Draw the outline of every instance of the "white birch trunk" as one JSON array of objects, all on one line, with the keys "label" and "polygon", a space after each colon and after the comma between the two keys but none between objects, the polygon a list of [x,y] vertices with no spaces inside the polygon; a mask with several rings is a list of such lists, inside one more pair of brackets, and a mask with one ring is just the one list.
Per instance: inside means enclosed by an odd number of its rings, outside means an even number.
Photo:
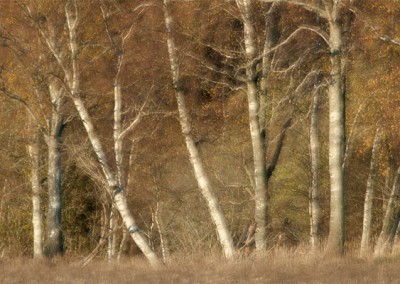
[{"label": "white birch trunk", "polygon": [[[114,84],[114,134],[113,132],[114,140],[114,148],[115,158],[117,170],[117,181],[120,188],[125,188],[125,179],[123,169],[123,159],[122,150],[123,146],[121,134],[122,130],[121,123],[121,110],[122,106],[121,89],[120,85],[118,81],[118,74]],[[113,204],[110,210],[109,230],[108,251],[108,257],[109,261],[113,258],[115,254],[116,244],[116,233],[114,230],[114,225],[116,217],[113,211]]]},{"label": "white birch trunk", "polygon": [[154,222],[155,222],[160,239],[160,245],[164,264],[166,264],[170,257],[169,256],[169,242],[167,237],[165,233],[165,228],[164,223],[161,216],[160,212],[160,210],[162,214],[161,204],[158,200],[156,204],[156,208],[154,211]]},{"label": "white birch trunk", "polygon": [[[76,32],[78,21],[77,11],[73,12],[67,8],[68,6],[73,4],[69,3],[65,9],[69,34],[69,39],[72,62],[72,74],[66,77],[72,78],[68,81],[71,92],[73,101],[82,121],[88,135],[93,148],[107,181],[111,195],[112,194],[115,204],[130,235],[146,257],[153,266],[158,266],[161,264],[156,254],[149,246],[145,238],[140,232],[128,207],[125,193],[123,188],[119,187],[116,179],[113,174],[99,138],[89,115],[79,94],[79,72],[77,58],[77,54]],[[76,5],[74,8],[77,9]]]},{"label": "white birch trunk", "polygon": [[62,89],[52,80],[49,85],[49,90],[52,106],[52,113],[49,125],[49,134],[45,136],[48,149],[48,192],[49,200],[47,216],[47,237],[45,247],[45,254],[50,257],[57,255],[62,255],[64,251],[64,241],[61,218],[62,214],[62,206],[61,161],[61,138],[63,127],[61,112],[62,96]]},{"label": "white birch trunk", "polygon": [[311,247],[314,251],[319,248],[320,244],[320,228],[321,218],[320,195],[320,188],[319,190],[320,182],[319,176],[320,158],[320,152],[319,129],[319,115],[320,93],[318,89],[314,92],[311,114],[310,137],[310,145],[311,167],[311,183],[309,200],[310,214],[310,241]]},{"label": "white birch trunk", "polygon": [[344,175],[342,166],[344,154],[344,137],[345,133],[343,83],[343,78],[341,62],[342,44],[342,30],[338,16],[339,10],[338,3],[334,1],[333,6],[329,12],[329,44],[331,60],[330,80],[330,84],[328,88],[329,104],[329,161],[330,183],[330,190],[331,194],[330,201],[330,213],[329,234],[327,244],[327,252],[334,254],[342,254],[344,247],[344,235],[345,231],[344,224]]},{"label": "white birch trunk", "polygon": [[[269,123],[267,114],[268,110],[268,78],[270,70],[271,50],[272,46],[276,41],[276,36],[274,30],[278,19],[275,14],[278,6],[273,4],[267,13],[265,28],[265,39],[262,56],[257,55],[257,46],[254,25],[254,19],[251,6],[252,1],[248,0],[237,0],[236,2],[242,17],[244,29],[244,33],[245,53],[247,62],[246,71],[247,94],[248,100],[249,124],[252,143],[253,156],[255,199],[255,219],[257,226],[255,237],[256,249],[260,251],[265,250],[266,246],[266,242],[268,221],[268,182],[275,168],[279,158],[287,130],[291,123],[291,117],[284,123],[271,159],[272,160],[267,162],[266,158],[268,150],[267,125]],[[261,73],[257,69],[257,63],[261,57]]]},{"label": "white birch trunk", "polygon": [[216,227],[216,230],[226,258],[233,258],[235,250],[232,238],[226,224],[226,221],[213,190],[210,181],[204,168],[203,163],[196,144],[194,140],[188,111],[186,105],[183,91],[181,87],[178,59],[172,31],[172,17],[169,11],[169,6],[170,0],[164,0],[164,12],[167,35],[167,43],[173,81],[173,85],[175,90],[180,122],[182,130],[190,157],[190,161],[199,187],[203,196],[207,202],[211,217]]},{"label": "white birch trunk", "polygon": [[[128,243],[129,235],[129,234],[125,226],[122,230],[122,238],[119,247],[117,259],[120,260],[123,253]],[[132,168],[133,161],[134,157],[133,158],[134,148],[135,143],[133,140],[132,143],[129,155],[128,168]],[[129,171],[127,172],[126,181],[126,185],[125,192],[127,192],[131,188],[132,180],[131,176]]]},{"label": "white birch trunk", "polygon": [[115,205],[121,216],[124,223],[127,228],[130,235],[152,265],[156,266],[160,263],[158,258],[154,252],[149,246],[146,240],[141,234],[127,205],[126,197],[124,189],[119,187],[115,178],[111,170],[106,156],[88,113],[80,97],[74,95],[73,100],[83,123],[99,162],[101,166],[114,199]]},{"label": "white birch trunk", "polygon": [[41,203],[40,192],[41,194],[41,188],[39,174],[39,163],[40,159],[39,154],[39,148],[38,133],[37,129],[36,132],[33,136],[32,142],[28,146],[28,152],[30,157],[31,163],[31,175],[32,197],[32,214],[33,236],[33,254],[34,258],[43,258],[43,228],[42,224]]},{"label": "white birch trunk", "polygon": [[121,133],[122,133],[121,120],[122,120],[121,115],[122,100],[121,95],[121,87],[117,79],[115,82],[114,91],[114,145],[115,157],[117,169],[117,173],[118,183],[120,186],[125,188],[125,177],[123,165],[123,143]]},{"label": "white birch trunk", "polygon": [[394,179],[395,173],[395,169],[392,160],[391,162],[389,158],[389,165],[388,165],[386,170],[387,172],[387,174],[385,178],[385,186],[383,191],[382,189],[382,207],[383,217],[387,209],[387,200],[390,195],[390,193],[392,189],[392,182]]},{"label": "white birch trunk", "polygon": [[107,251],[107,255],[108,261],[111,261],[113,258],[115,253],[113,243],[114,245],[114,226],[115,228],[114,221],[115,219],[113,210],[113,206],[111,204],[110,209],[108,223],[108,236]]},{"label": "white birch trunk", "polygon": [[259,85],[260,92],[259,97],[260,102],[259,121],[262,136],[264,140],[264,150],[266,154],[268,151],[268,149],[266,141],[268,141],[267,124],[269,123],[268,118],[268,102],[269,88],[268,81],[271,69],[271,60],[272,56],[271,51],[273,45],[276,44],[277,38],[274,32],[278,23],[278,19],[275,14],[278,12],[278,5],[273,4],[267,13],[265,27],[265,40],[263,49],[262,60],[262,64]]},{"label": "white birch trunk", "polygon": [[397,198],[399,193],[400,183],[400,167],[399,167],[396,174],[391,193],[386,209],[381,231],[376,244],[374,252],[374,256],[379,256],[386,253],[387,243],[389,236],[391,218],[393,217],[395,207]]},{"label": "white birch trunk", "polygon": [[373,198],[375,187],[375,181],[377,173],[379,156],[380,152],[381,136],[381,129],[378,125],[376,132],[373,144],[369,175],[367,182],[364,204],[363,229],[360,250],[360,255],[364,256],[370,252],[370,240],[371,230],[372,212]]},{"label": "white birch trunk", "polygon": [[[122,231],[122,237],[119,248],[118,252],[117,259],[120,260],[125,248],[126,248],[127,244],[128,244],[129,234],[126,228],[124,227]],[[134,158],[135,148],[135,141],[132,141],[132,143],[129,156],[128,166],[129,170],[132,166]],[[132,181],[131,176],[129,171],[127,172],[126,183],[126,193],[131,187]]]},{"label": "white birch trunk", "polygon": [[253,20],[250,0],[237,0],[237,5],[241,11],[244,27],[244,36],[245,50],[247,62],[246,74],[247,94],[248,101],[249,121],[250,131],[252,143],[253,155],[255,187],[255,221],[257,225],[255,236],[256,250],[265,250],[266,246],[266,237],[267,215],[268,205],[266,187],[266,170],[265,149],[259,117],[260,109],[258,98],[256,59],[257,50],[255,40],[255,33],[252,21]]}]

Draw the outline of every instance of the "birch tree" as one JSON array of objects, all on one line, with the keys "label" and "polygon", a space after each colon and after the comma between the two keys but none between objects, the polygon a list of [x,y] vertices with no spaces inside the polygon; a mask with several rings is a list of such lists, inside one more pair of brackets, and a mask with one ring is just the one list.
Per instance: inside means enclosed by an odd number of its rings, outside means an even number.
[{"label": "birch tree", "polygon": [[[41,199],[40,195],[42,191],[40,180],[40,175],[39,171],[40,167],[40,154],[39,133],[40,129],[34,125],[32,117],[30,118],[30,128],[33,129],[30,143],[28,145],[28,151],[31,163],[31,173],[32,201],[32,214],[33,236],[33,254],[34,258],[42,258],[44,254],[43,253],[43,228],[42,221],[43,219],[41,211]],[[30,114],[27,116],[31,117]]]},{"label": "birch tree", "polygon": [[368,175],[366,191],[364,205],[363,226],[361,243],[360,250],[360,255],[365,256],[370,250],[371,223],[372,219],[372,212],[373,198],[375,189],[376,177],[378,168],[378,164],[380,151],[382,130],[380,126],[377,127],[373,144],[369,175]]},{"label": "birch tree", "polygon": [[[107,33],[116,62],[114,80],[114,124],[113,128],[114,150],[114,155],[116,166],[116,175],[118,186],[121,188],[127,188],[127,171],[128,173],[130,162],[127,169],[123,152],[124,146],[124,142],[140,123],[144,115],[144,109],[148,104],[149,94],[147,94],[144,102],[140,107],[135,117],[130,121],[123,121],[122,115],[126,110],[123,109],[122,102],[122,88],[121,75],[124,64],[125,54],[126,52],[125,47],[126,41],[130,38],[133,33],[135,20],[126,31],[116,33],[111,31],[111,27],[109,22],[110,12],[105,5],[101,5],[100,7],[104,24]],[[111,208],[110,215],[108,256],[110,260],[115,256],[117,243],[114,237],[116,217],[114,208]],[[142,4],[144,5],[139,5],[132,11],[138,11],[138,15],[148,5]],[[122,124],[126,124],[125,128]]]},{"label": "birch tree", "polygon": [[200,190],[207,203],[211,217],[216,227],[216,230],[226,258],[233,258],[235,251],[233,241],[227,226],[226,221],[205,169],[202,159],[194,139],[192,128],[190,121],[190,115],[186,105],[181,79],[178,53],[174,38],[173,29],[173,21],[170,9],[171,0],[163,0],[163,5],[165,24],[167,36],[167,43],[173,86],[175,92],[179,115],[179,119],[181,126],[187,149],[189,153],[190,161]]},{"label": "birch tree", "polygon": [[[63,53],[59,52],[54,44],[50,39],[48,34],[39,26],[38,27],[40,33],[47,47],[63,72],[65,77],[65,85],[67,86],[69,95],[73,102],[86,131],[104,175],[107,181],[109,193],[112,197],[116,207],[121,216],[126,227],[129,233],[135,242],[152,265],[156,266],[160,264],[158,257],[149,246],[146,240],[140,231],[128,207],[124,188],[119,186],[116,177],[112,171],[102,144],[93,124],[91,116],[90,116],[80,95],[80,72],[78,59],[79,57],[77,35],[78,27],[80,18],[79,13],[79,9],[77,1],[71,0],[66,3],[65,8],[65,13],[67,32],[67,38],[70,56],[66,58]],[[28,14],[33,20],[31,9],[25,5]]]},{"label": "birch tree", "polygon": [[256,69],[257,63],[256,57],[257,55],[257,50],[255,40],[255,33],[252,21],[253,21],[250,1],[246,0],[237,0],[237,4],[241,12],[244,26],[244,36],[246,60],[247,64],[246,69],[246,77],[247,93],[249,116],[249,122],[252,145],[254,166],[255,194],[255,220],[257,224],[255,239],[257,249],[261,250],[265,250],[266,240],[267,210],[268,205],[266,187],[266,167],[264,141],[263,141],[260,123],[258,114],[261,112],[258,98],[257,75]]},{"label": "birch tree", "polygon": [[47,216],[47,235],[45,247],[45,254],[50,257],[57,255],[62,255],[64,251],[64,239],[62,227],[62,222],[61,218],[62,214],[62,185],[61,162],[61,141],[62,133],[64,128],[63,119],[61,112],[63,99],[63,89],[53,78],[49,84],[49,91],[51,102],[51,118],[48,127],[48,134],[45,135],[45,139],[48,149],[48,194],[49,202]]},{"label": "birch tree", "polygon": [[322,38],[328,46],[330,55],[330,75],[328,88],[329,106],[329,161],[330,183],[330,215],[329,232],[326,249],[327,253],[342,254],[344,249],[345,228],[344,225],[344,174],[343,169],[345,129],[345,119],[344,106],[345,102],[343,81],[344,83],[345,60],[343,53],[343,36],[342,25],[343,23],[342,10],[344,3],[342,0],[324,0],[319,3],[315,4],[310,1],[282,0],[262,0],[265,2],[282,2],[298,6],[315,14],[326,21],[328,28],[327,33],[319,27],[303,27],[302,29],[314,32]]},{"label": "birch tree", "polygon": [[321,95],[319,86],[318,86],[314,93],[313,98],[311,110],[310,137],[310,146],[311,168],[311,185],[309,195],[310,226],[310,243],[313,250],[315,250],[319,247],[320,243],[320,229],[321,217],[320,194],[320,141],[319,137],[320,113],[320,105]]},{"label": "birch tree", "polygon": [[271,70],[270,66],[273,48],[277,41],[277,36],[273,34],[276,29],[277,21],[275,14],[277,11],[277,5],[273,4],[266,14],[264,43],[261,52],[258,50],[255,28],[254,14],[251,1],[245,0],[237,0],[236,3],[239,9],[243,24],[243,34],[246,63],[245,72],[245,79],[249,118],[250,135],[252,143],[254,176],[255,206],[255,213],[254,218],[257,225],[255,236],[255,241],[257,250],[264,251],[266,247],[268,216],[268,182],[274,171],[280,155],[287,130],[291,123],[291,117],[284,123],[278,136],[277,143],[271,159],[267,161],[268,148],[271,136],[268,132],[268,125],[271,124],[271,116],[266,114],[271,109],[269,97],[269,88],[268,81]]},{"label": "birch tree", "polygon": [[119,186],[117,181],[111,170],[107,159],[90,117],[79,95],[79,68],[77,60],[78,49],[76,35],[79,18],[78,8],[76,2],[71,2],[66,4],[65,11],[69,36],[69,42],[72,61],[71,63],[72,69],[70,74],[66,74],[70,89],[72,99],[83,123],[103,171],[111,191],[116,206],[131,236],[153,266],[159,265],[159,261],[157,256],[152,250],[143,236],[140,232],[130,211],[127,205],[126,196],[123,187]]},{"label": "birch tree", "polygon": [[[34,110],[35,108],[20,96],[5,89],[2,90],[3,93],[22,104],[27,110],[29,125],[32,129],[31,138],[28,144],[28,151],[31,162],[32,209],[33,239],[34,257],[39,258],[45,255],[49,257],[63,254],[63,240],[61,220],[62,207],[60,202],[62,202],[60,152],[60,141],[62,129],[60,114],[60,89],[56,90],[54,85],[50,85],[49,90],[52,103],[52,107],[51,118],[48,120],[49,124],[45,125],[41,123],[41,119]],[[47,177],[48,185],[48,194],[49,198],[48,211],[46,218],[47,223],[45,245],[43,249],[43,227],[42,223],[43,219],[41,211],[41,200],[40,195],[42,190],[39,166],[40,158],[40,143],[39,145],[40,133],[47,133],[45,137],[48,147],[48,173]],[[34,87],[34,93],[39,91]]]},{"label": "birch tree", "polygon": [[[282,100],[289,102],[287,116],[282,123],[273,120],[274,112],[279,112],[278,107],[273,107],[273,99],[269,91],[270,87],[268,82],[270,74],[274,72],[290,73],[302,64],[305,54],[288,67],[286,71],[275,70],[271,66],[271,60],[275,51],[287,44],[299,31],[298,29],[278,44],[279,34],[278,29],[279,20],[279,5],[273,3],[268,9],[265,18],[264,38],[261,38],[262,48],[258,47],[260,39],[256,35],[256,28],[252,2],[245,0],[237,0],[236,3],[239,9],[243,24],[243,35],[245,59],[245,77],[241,80],[245,81],[248,106],[250,132],[252,144],[253,156],[255,203],[255,220],[257,224],[255,239],[257,250],[265,250],[266,244],[268,220],[269,194],[268,184],[277,166],[284,144],[287,132],[292,123],[296,108],[295,104],[302,89],[307,83],[309,79],[317,74],[312,70],[301,79],[297,87],[292,73],[290,78],[291,82],[287,89],[288,96]],[[271,133],[272,125],[280,124],[277,137],[272,137]],[[271,150],[270,145],[275,143],[275,147]]]},{"label": "birch tree", "polygon": [[386,210],[382,224],[382,228],[375,246],[374,252],[374,256],[380,256],[386,253],[389,246],[390,228],[391,220],[393,217],[397,198],[399,193],[400,183],[400,166],[397,170],[394,180],[391,192],[386,208]]}]

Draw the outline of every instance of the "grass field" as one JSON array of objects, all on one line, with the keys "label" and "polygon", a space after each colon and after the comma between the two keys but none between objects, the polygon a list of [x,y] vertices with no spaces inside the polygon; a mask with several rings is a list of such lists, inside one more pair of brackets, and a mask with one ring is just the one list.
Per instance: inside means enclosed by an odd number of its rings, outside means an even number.
[{"label": "grass field", "polygon": [[36,261],[28,258],[6,259],[0,259],[0,283],[129,283],[400,283],[400,258],[394,256],[377,259],[363,259],[350,255],[342,257],[324,257],[320,255],[312,255],[301,250],[293,251],[279,249],[262,256],[252,256],[245,259],[228,262],[221,258],[213,256],[182,256],[170,261],[168,265],[156,269],[149,266],[143,258],[133,258],[118,262],[109,263],[105,261],[95,260],[85,267],[80,266],[80,259],[44,260]]}]

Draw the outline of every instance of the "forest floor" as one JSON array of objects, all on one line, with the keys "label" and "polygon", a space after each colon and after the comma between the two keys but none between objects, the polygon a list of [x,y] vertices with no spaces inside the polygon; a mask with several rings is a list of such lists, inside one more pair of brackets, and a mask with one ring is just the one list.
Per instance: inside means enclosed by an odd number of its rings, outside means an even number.
[{"label": "forest floor", "polygon": [[156,269],[149,266],[143,258],[132,258],[122,261],[109,263],[105,261],[94,260],[85,267],[80,266],[80,260],[72,259],[42,260],[38,261],[28,258],[0,259],[0,283],[105,283],[400,283],[400,257],[394,256],[376,259],[363,259],[349,255],[342,257],[326,257],[298,251],[290,251],[279,249],[262,256],[252,256],[245,259],[228,262],[218,257],[204,256],[188,256],[180,257],[170,261],[168,265]]}]

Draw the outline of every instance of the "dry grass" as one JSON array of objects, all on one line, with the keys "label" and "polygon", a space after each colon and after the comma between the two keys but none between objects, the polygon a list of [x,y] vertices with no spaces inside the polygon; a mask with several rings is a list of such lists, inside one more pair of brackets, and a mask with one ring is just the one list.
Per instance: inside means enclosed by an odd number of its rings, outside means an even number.
[{"label": "dry grass", "polygon": [[44,260],[40,261],[24,258],[0,260],[0,283],[122,283],[400,283],[398,268],[400,264],[400,259],[395,257],[376,259],[361,259],[349,255],[339,258],[327,258],[307,253],[303,250],[290,251],[281,249],[277,249],[263,256],[252,257],[242,260],[227,262],[218,257],[206,256],[194,256],[178,257],[167,266],[156,269],[151,268],[143,258],[128,259],[119,263],[109,263],[102,261],[94,261],[84,268],[79,265],[79,260],[58,260],[52,261]]}]

